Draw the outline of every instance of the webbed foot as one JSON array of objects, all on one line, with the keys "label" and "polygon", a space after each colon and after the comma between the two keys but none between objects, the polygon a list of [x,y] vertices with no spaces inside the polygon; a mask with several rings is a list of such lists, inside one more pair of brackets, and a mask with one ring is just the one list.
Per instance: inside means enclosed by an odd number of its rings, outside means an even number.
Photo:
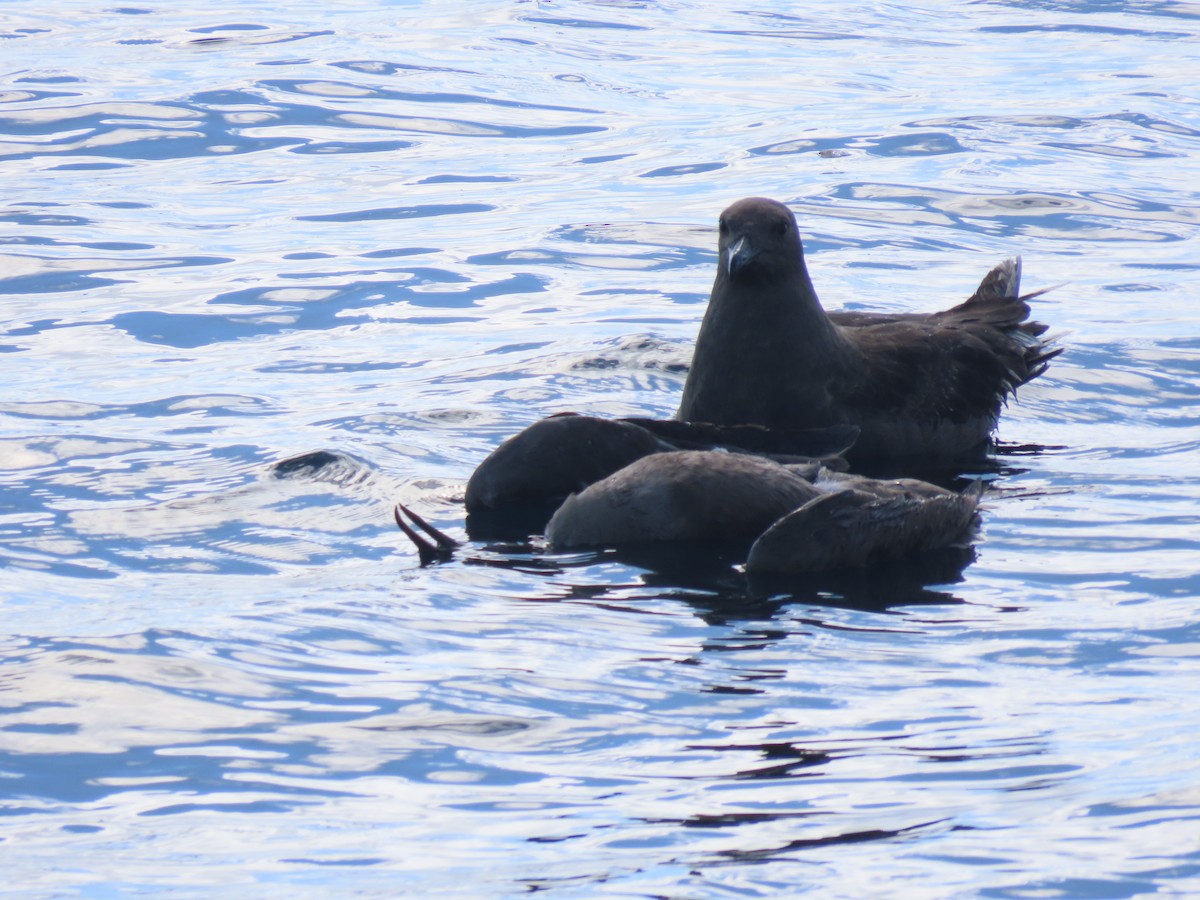
[{"label": "webbed foot", "polygon": [[[459,543],[442,532],[402,504],[397,504],[394,514],[397,525],[416,547],[422,567],[451,559],[455,550],[459,547]],[[432,541],[421,534],[406,521],[403,516],[407,516],[417,527],[432,539]]]}]

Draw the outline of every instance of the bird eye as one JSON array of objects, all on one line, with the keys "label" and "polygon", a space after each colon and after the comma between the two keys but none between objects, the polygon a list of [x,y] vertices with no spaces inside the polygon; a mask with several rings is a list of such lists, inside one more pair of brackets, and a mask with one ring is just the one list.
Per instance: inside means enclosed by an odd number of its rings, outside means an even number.
[{"label": "bird eye", "polygon": [[726,234],[728,229],[727,223],[724,218],[719,218],[719,234]]},{"label": "bird eye", "polygon": [[772,229],[774,234],[778,236],[783,236],[787,231],[787,223],[783,219],[774,224]]}]

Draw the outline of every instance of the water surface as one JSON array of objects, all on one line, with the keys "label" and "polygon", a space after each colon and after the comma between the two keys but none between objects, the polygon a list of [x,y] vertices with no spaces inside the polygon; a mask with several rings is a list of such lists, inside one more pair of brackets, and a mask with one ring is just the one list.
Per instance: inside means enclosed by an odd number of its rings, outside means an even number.
[{"label": "water surface", "polygon": [[[0,14],[0,162],[7,191],[0,205],[0,556],[3,608],[0,854],[12,896],[386,895],[619,897],[1127,897],[1200,891],[1200,761],[1197,756],[1200,379],[1200,114],[1195,89],[1200,8],[1188,3],[779,4],[737,9],[690,2],[210,3],[203,12],[16,0]],[[889,573],[782,585],[749,581],[721,562],[651,569],[628,557],[477,545],[448,565],[422,569],[389,520],[399,499],[461,537],[461,488],[476,463],[503,438],[550,412],[670,416],[715,267],[715,216],[734,198],[761,193],[797,211],[816,285],[828,307],[934,311],[966,296],[995,261],[1023,254],[1026,290],[1066,283],[1035,302],[1068,350],[1005,411],[992,476],[998,485],[972,552]],[[275,463],[318,448],[340,455],[336,465],[279,478]]]}]

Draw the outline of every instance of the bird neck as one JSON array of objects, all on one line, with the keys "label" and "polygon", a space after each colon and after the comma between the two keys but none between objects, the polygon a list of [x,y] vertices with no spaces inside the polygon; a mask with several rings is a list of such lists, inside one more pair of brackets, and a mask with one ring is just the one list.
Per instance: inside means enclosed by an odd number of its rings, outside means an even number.
[{"label": "bird neck", "polygon": [[696,354],[729,351],[742,357],[744,366],[753,361],[755,368],[769,372],[802,372],[808,369],[820,369],[844,356],[848,349],[845,341],[822,308],[803,263],[786,277],[732,280],[719,274],[697,343]]},{"label": "bird neck", "polygon": [[[758,279],[749,278],[729,279],[723,272],[718,275],[697,341],[678,416],[683,419],[723,424],[752,423],[770,426],[786,423],[796,427],[815,427],[831,423],[820,420],[828,406],[827,386],[830,374],[845,366],[854,352],[821,307],[803,264],[799,270]],[[805,409],[812,412],[812,421],[806,421]]]}]

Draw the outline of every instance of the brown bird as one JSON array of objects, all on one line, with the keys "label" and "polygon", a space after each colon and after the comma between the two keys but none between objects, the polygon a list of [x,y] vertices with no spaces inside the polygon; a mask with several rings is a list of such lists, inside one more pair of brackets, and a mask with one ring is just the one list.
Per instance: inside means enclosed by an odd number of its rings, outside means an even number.
[{"label": "brown bird", "polygon": [[474,471],[465,488],[465,502],[468,513],[526,504],[555,503],[647,455],[682,449],[722,449],[773,456],[797,463],[801,457],[813,467],[845,468],[840,456],[857,436],[857,429],[847,426],[802,431],[770,430],[755,426],[726,427],[646,418],[604,419],[572,413],[560,413],[534,423],[498,446]]},{"label": "brown bird", "polygon": [[[959,543],[970,537],[984,483],[976,482],[961,494],[913,479],[884,481],[821,469],[814,474],[811,465],[781,463],[752,454],[711,451],[662,451],[641,458],[567,498],[551,518],[544,534],[553,549],[682,543],[709,544],[751,544],[745,566],[747,573],[798,574],[867,567]],[[450,560],[460,544],[401,504],[395,510],[396,523],[417,548],[422,566]]]},{"label": "brown bird", "polygon": [[1020,258],[1008,259],[990,271],[971,298],[949,310],[928,315],[823,311],[808,274],[795,218],[784,204],[761,197],[734,202],[720,217],[718,270],[676,418],[690,422],[800,429],[849,424],[861,429],[850,459],[921,456],[954,457],[982,448],[995,428],[1002,405],[1017,388],[1041,374],[1061,350],[1042,337],[1048,326],[1029,320],[1028,300],[1042,292],[1019,296]]},{"label": "brown bird", "polygon": [[795,574],[867,566],[954,544],[968,535],[975,520],[982,481],[958,494],[915,479],[885,481],[822,470],[814,482],[785,464],[754,456],[713,451],[677,451],[646,456],[570,497],[557,510],[545,530],[551,546],[562,549],[667,542],[753,542],[745,565],[748,572]]}]

